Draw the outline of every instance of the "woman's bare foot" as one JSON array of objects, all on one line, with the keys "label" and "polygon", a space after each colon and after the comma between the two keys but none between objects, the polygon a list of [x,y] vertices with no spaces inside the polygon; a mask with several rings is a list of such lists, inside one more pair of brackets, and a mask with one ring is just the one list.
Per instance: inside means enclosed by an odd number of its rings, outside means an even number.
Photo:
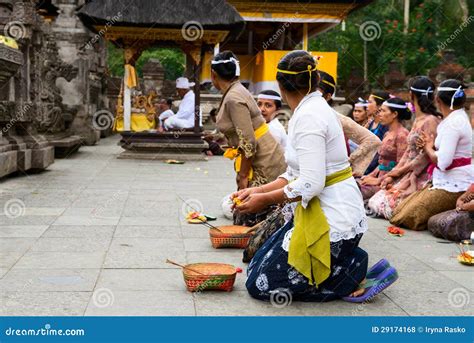
[{"label": "woman's bare foot", "polygon": [[355,291],[348,296],[352,297],[357,297],[363,295],[365,293],[365,289],[364,286],[366,282],[367,279],[363,279],[365,280],[362,280],[359,286],[361,287],[361,288]]}]

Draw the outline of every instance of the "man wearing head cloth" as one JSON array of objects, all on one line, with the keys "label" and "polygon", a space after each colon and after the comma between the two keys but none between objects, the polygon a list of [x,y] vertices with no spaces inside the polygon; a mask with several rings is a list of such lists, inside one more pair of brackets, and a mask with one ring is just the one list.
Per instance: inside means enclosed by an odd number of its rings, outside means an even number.
[{"label": "man wearing head cloth", "polygon": [[185,129],[194,128],[194,119],[195,113],[194,109],[195,103],[195,93],[189,88],[193,87],[196,83],[190,82],[186,77],[181,77],[176,80],[176,86],[177,92],[179,96],[182,100],[179,106],[178,112],[174,115],[168,118],[164,122],[164,127],[166,130]]}]

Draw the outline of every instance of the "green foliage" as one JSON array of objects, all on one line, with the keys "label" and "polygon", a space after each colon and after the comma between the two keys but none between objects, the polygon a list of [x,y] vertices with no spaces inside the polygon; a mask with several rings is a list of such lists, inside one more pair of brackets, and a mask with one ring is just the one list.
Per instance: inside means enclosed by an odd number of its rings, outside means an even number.
[{"label": "green foliage", "polygon": [[[161,63],[165,70],[165,78],[169,80],[173,80],[183,75],[185,68],[185,55],[179,49],[165,48],[151,48],[144,51],[136,63],[136,69],[139,76],[142,77],[142,66],[150,59],[158,59]],[[123,62],[123,50],[115,47],[115,46],[109,43],[108,46],[108,68],[111,75],[122,77],[124,73]]]},{"label": "green foliage", "polygon": [[384,87],[381,83],[390,61],[395,61],[408,76],[427,74],[428,70],[438,65],[441,57],[440,46],[457,31],[455,39],[445,45],[444,49],[454,49],[459,63],[468,68],[472,62],[473,51],[472,36],[474,25],[474,20],[460,31],[459,29],[463,23],[462,12],[460,8],[453,10],[453,6],[459,6],[459,1],[444,1],[440,0],[420,1],[411,1],[410,14],[410,23],[407,34],[403,34],[403,0],[378,0],[349,16],[346,21],[346,30],[342,31],[341,25],[311,40],[309,48],[316,51],[339,51],[338,68],[339,83],[345,83],[349,78],[351,72],[355,67],[362,75],[363,67],[364,41],[359,33],[360,26],[370,21],[376,22],[380,29],[378,38],[367,42],[368,68],[368,78],[371,85],[376,88]]}]

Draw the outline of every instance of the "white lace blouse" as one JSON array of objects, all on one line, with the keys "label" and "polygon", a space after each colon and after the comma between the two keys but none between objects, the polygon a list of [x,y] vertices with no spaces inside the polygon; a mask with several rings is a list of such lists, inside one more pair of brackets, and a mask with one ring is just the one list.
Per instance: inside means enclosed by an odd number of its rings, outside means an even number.
[{"label": "white lace blouse", "polygon": [[306,208],[310,200],[317,196],[320,200],[321,206],[330,227],[330,240],[334,242],[344,239],[349,239],[367,230],[367,222],[361,194],[355,180],[351,178],[325,188],[325,177],[349,167],[346,147],[343,132],[336,114],[317,91],[306,96],[299,104],[289,122],[287,147],[285,152],[285,156],[288,166],[286,172],[279,177],[286,179],[290,183],[283,189],[288,198],[302,197],[301,205]]},{"label": "white lace blouse", "polygon": [[274,118],[273,120],[268,123],[269,129],[272,135],[275,139],[282,147],[284,149],[286,148],[287,138],[287,134],[284,127],[283,126],[277,118]]},{"label": "white lace blouse", "polygon": [[449,192],[457,192],[466,191],[474,181],[474,168],[473,164],[446,170],[452,164],[454,159],[461,158],[472,158],[472,129],[467,115],[464,109],[459,109],[450,113],[437,127],[437,135],[435,142],[436,154],[438,158],[437,168],[434,169],[433,176],[433,188],[445,190]]}]

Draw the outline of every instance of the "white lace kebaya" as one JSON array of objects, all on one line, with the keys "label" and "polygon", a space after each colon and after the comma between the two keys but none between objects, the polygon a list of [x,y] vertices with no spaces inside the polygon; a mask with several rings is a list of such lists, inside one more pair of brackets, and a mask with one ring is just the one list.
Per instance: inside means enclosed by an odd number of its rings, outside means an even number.
[{"label": "white lace kebaya", "polygon": [[449,192],[457,192],[466,191],[474,181],[474,165],[469,165],[451,169],[447,169],[453,162],[454,159],[463,158],[472,158],[472,131],[467,114],[463,109],[459,109],[450,113],[437,127],[437,136],[435,140],[436,154],[438,158],[437,168],[433,170],[433,188],[445,190]]},{"label": "white lace kebaya", "polygon": [[282,147],[284,149],[286,148],[287,140],[287,134],[283,126],[277,118],[274,118],[273,120],[268,123],[269,128],[270,132],[275,139]]},{"label": "white lace kebaya", "polygon": [[334,242],[344,239],[350,239],[367,230],[367,222],[361,194],[355,180],[351,178],[325,188],[325,180],[327,176],[347,168],[349,165],[343,132],[336,114],[322,97],[320,92],[313,92],[304,97],[298,106],[289,122],[287,147],[285,153],[286,161],[288,165],[286,173],[280,175],[290,183],[283,189],[289,199],[300,197],[302,205],[305,209],[312,198],[318,197],[330,227],[330,240]]}]

